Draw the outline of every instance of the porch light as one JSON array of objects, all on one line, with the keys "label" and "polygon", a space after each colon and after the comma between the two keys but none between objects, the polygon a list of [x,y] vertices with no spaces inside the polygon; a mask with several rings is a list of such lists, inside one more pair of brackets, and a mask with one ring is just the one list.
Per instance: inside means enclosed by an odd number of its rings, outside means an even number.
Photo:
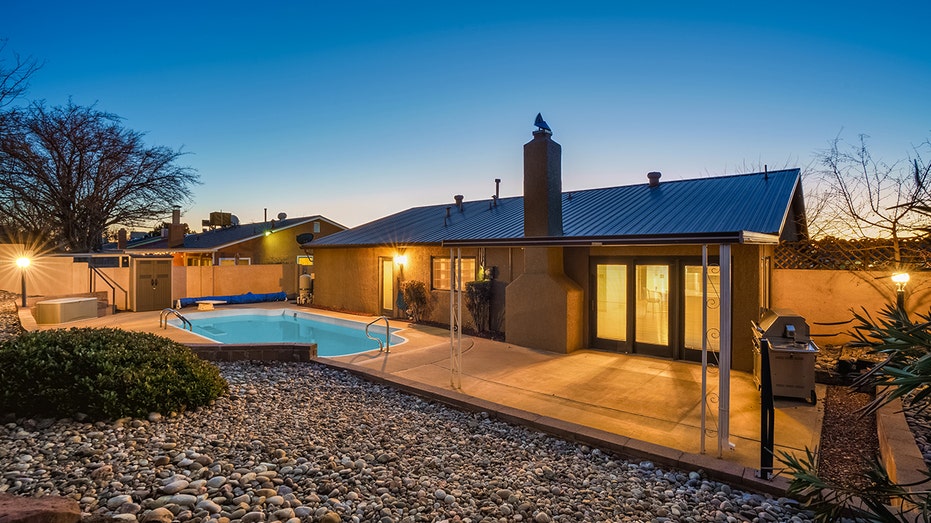
[{"label": "porch light", "polygon": [[16,259],[16,264],[19,268],[21,273],[21,288],[22,296],[21,305],[24,309],[26,306],[26,299],[27,295],[26,288],[26,281],[25,274],[27,269],[31,263],[30,257],[22,256]]},{"label": "porch light", "polygon": [[907,273],[894,273],[891,278],[894,283],[896,283],[897,290],[904,290],[905,285],[909,282],[911,276]]},{"label": "porch light", "polygon": [[909,273],[902,272],[900,273],[894,273],[891,278],[896,285],[896,306],[899,311],[904,311],[905,307],[905,287],[910,279]]},{"label": "porch light", "polygon": [[394,256],[394,263],[400,266],[404,266],[407,262],[407,256],[403,254],[398,254]]}]

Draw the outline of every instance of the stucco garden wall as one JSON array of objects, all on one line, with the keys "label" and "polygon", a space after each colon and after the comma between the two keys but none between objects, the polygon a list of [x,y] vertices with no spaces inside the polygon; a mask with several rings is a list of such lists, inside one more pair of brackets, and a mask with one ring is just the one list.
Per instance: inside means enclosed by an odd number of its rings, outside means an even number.
[{"label": "stucco garden wall", "polygon": [[182,297],[193,297],[217,295],[236,295],[251,292],[256,294],[263,293],[285,292],[290,295],[297,292],[298,265],[292,264],[281,264],[226,266],[208,266],[172,267],[172,301]]},{"label": "stucco garden wall", "polygon": [[[821,270],[778,269],[774,271],[772,290],[773,307],[791,309],[803,316],[809,323],[813,334],[841,334],[834,336],[815,336],[817,344],[840,344],[851,340],[850,336],[843,334],[852,327],[853,323],[842,325],[816,325],[815,323],[827,323],[842,322],[853,318],[851,308],[861,312],[863,307],[874,316],[886,305],[895,303],[896,293],[888,272],[879,273]],[[928,313],[931,309],[931,272],[910,273],[910,281],[906,287],[906,311]]]}]

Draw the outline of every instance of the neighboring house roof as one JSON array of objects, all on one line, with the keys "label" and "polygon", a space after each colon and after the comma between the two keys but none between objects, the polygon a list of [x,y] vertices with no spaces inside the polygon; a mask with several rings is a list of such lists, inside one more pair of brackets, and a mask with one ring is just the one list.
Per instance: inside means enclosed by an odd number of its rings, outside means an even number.
[{"label": "neighboring house roof", "polygon": [[200,233],[185,235],[183,246],[173,247],[168,247],[168,239],[160,237],[130,243],[127,247],[127,251],[192,252],[216,251],[264,235],[267,230],[279,231],[316,221],[327,222],[338,227],[345,228],[345,227],[324,217],[318,215],[317,216],[290,218],[282,220],[244,224],[215,229]]},{"label": "neighboring house roof", "polygon": [[461,212],[454,204],[443,204],[409,209],[354,228],[314,240],[304,247],[440,244],[452,246],[505,245],[529,245],[703,243],[776,243],[781,235],[792,237],[807,236],[799,169],[661,182],[656,188],[645,184],[562,192],[563,237],[523,237],[523,197],[500,198],[495,206],[493,199],[463,203]]}]

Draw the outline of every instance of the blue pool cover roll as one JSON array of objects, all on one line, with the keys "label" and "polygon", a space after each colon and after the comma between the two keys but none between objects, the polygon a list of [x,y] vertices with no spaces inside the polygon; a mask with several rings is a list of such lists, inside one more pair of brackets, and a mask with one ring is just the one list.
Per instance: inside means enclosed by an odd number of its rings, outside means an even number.
[{"label": "blue pool cover roll", "polygon": [[210,300],[219,301],[223,301],[229,304],[242,304],[281,301],[286,301],[287,297],[285,292],[258,294],[254,294],[250,292],[245,294],[225,296],[209,296],[190,298],[183,298],[179,299],[180,307],[184,307],[195,304],[196,302]]}]

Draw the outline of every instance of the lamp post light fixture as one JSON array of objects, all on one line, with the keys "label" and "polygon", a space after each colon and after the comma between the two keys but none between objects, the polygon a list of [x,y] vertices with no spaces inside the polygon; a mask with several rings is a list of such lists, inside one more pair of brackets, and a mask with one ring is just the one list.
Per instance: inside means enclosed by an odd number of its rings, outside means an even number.
[{"label": "lamp post light fixture", "polygon": [[20,256],[16,261],[16,265],[20,268],[21,274],[21,288],[22,296],[21,305],[24,309],[26,306],[26,281],[25,276],[26,270],[29,266],[31,262],[29,258],[25,256]]},{"label": "lamp post light fixture", "polygon": [[905,307],[905,296],[904,294],[906,285],[910,279],[909,273],[901,272],[903,273],[894,273],[891,278],[896,285],[896,306],[899,311],[904,311]]}]

